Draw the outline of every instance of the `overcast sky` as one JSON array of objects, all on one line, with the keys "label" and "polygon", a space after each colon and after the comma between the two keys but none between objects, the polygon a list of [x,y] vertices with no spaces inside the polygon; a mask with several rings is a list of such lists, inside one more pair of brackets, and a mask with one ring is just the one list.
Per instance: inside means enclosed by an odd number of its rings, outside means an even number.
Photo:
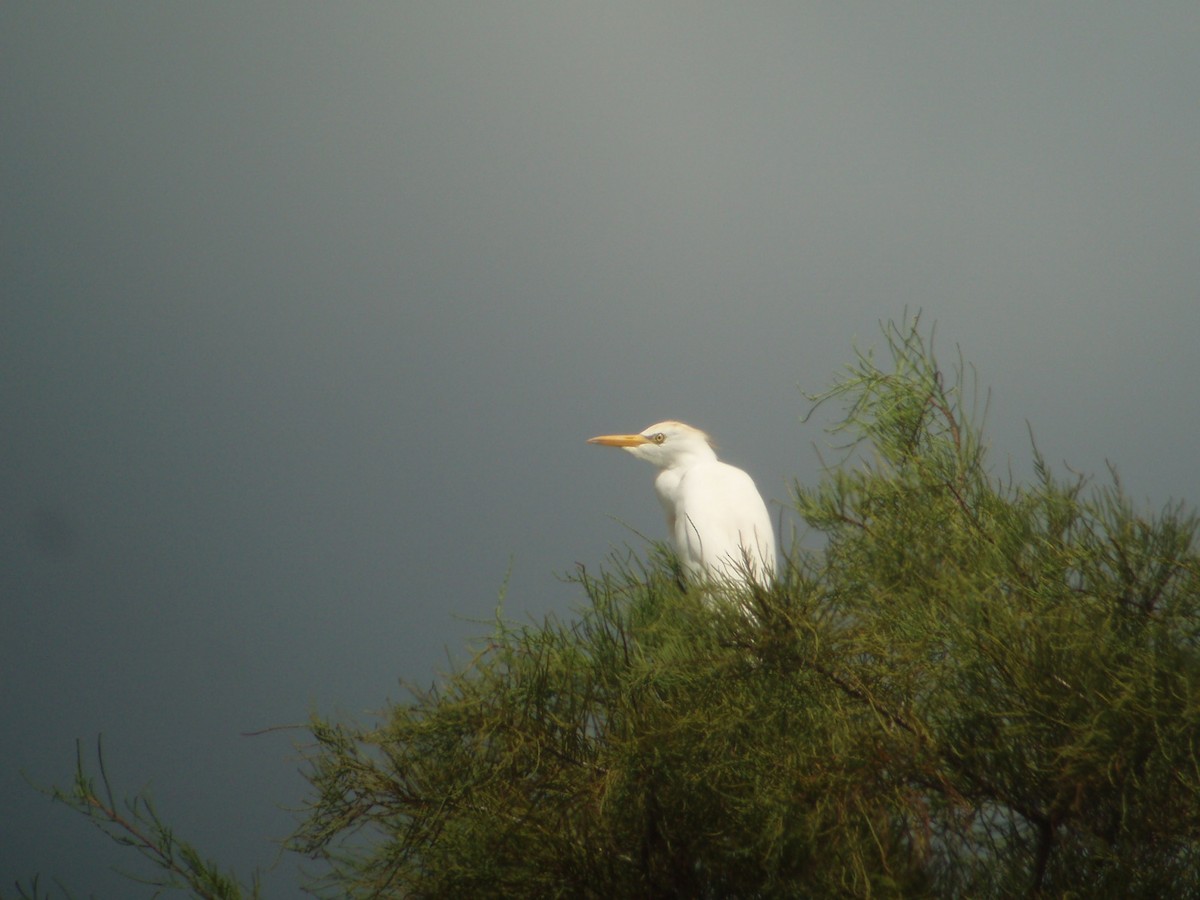
[{"label": "overcast sky", "polygon": [[[584,440],[674,417],[704,428],[775,504],[786,503],[790,480],[817,478],[820,427],[801,424],[807,401],[878,336],[878,322],[921,308],[948,362],[959,346],[992,394],[989,424],[997,473],[1028,471],[1027,420],[1050,462],[1096,473],[1115,462],[1131,495],[1149,505],[1200,498],[1200,103],[1200,5],[1194,3],[607,3],[5,4],[0,8],[0,422],[0,891],[40,871],[84,895],[129,896],[132,888],[108,869],[134,859],[27,785],[69,781],[76,739],[102,734],[119,791],[150,785],[163,816],[204,851],[243,873],[270,866],[305,794],[289,736],[241,737],[240,733],[321,713],[362,722],[402,692],[399,678],[427,684],[493,612],[507,574],[509,615],[571,614],[583,595],[558,577],[579,562],[595,567],[637,531],[665,537],[649,466]],[[296,859],[265,872],[269,896],[294,892]]]}]

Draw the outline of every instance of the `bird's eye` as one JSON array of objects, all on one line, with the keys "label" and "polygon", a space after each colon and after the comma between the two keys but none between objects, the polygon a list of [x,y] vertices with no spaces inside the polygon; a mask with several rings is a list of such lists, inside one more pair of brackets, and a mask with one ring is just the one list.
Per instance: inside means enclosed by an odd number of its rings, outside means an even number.
[{"label": "bird's eye", "polygon": [[655,434],[652,438],[653,442],[657,444],[663,444],[666,438],[665,434],[660,432]]}]

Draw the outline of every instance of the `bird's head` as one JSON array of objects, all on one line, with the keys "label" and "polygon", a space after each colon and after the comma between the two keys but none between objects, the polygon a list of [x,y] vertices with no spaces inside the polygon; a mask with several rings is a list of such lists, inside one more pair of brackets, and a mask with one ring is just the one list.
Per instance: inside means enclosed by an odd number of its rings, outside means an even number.
[{"label": "bird's head", "polygon": [[698,429],[678,421],[664,421],[650,426],[639,434],[619,434],[598,436],[589,439],[589,443],[623,448],[634,456],[647,461],[661,468],[668,468],[686,463],[690,460],[709,460],[717,458],[708,435]]}]

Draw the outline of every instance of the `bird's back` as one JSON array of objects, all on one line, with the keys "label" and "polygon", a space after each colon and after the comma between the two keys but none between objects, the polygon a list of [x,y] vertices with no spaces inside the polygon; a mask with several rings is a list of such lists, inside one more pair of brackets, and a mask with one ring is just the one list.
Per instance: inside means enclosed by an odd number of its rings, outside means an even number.
[{"label": "bird's back", "polygon": [[746,581],[747,569],[756,582],[766,583],[773,577],[776,567],[774,534],[768,511],[750,476],[740,469],[714,459],[681,469],[664,469],[656,480],[656,489],[667,513],[677,553],[691,576],[709,580]]}]

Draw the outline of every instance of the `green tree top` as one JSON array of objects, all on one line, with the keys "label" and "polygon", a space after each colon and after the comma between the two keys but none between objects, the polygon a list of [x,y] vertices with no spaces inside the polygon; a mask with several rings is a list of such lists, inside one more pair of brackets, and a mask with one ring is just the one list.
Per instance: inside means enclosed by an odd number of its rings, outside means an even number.
[{"label": "green tree top", "polygon": [[795,549],[778,584],[723,604],[684,589],[669,551],[658,545],[644,562],[627,554],[598,574],[581,568],[573,576],[589,603],[575,620],[520,626],[499,621],[471,660],[367,728],[315,719],[307,767],[314,793],[290,847],[328,864],[316,891],[357,897],[1200,897],[1200,579],[1195,516],[1176,505],[1150,517],[1136,512],[1119,485],[1057,480],[1035,451],[1032,483],[1001,482],[990,471],[964,365],[945,373],[914,322],[885,327],[887,363],[862,354],[820,402],[843,402],[846,413],[834,430],[853,451],[814,486],[796,485],[795,509],[823,539],[818,550]]},{"label": "green tree top", "polygon": [[369,731],[317,721],[311,775],[317,797],[294,845],[331,861],[330,887],[367,896],[1021,896],[1179,896],[1200,891],[1200,643],[1200,600],[1194,518],[1175,506],[1152,518],[1139,517],[1117,483],[1090,491],[1084,481],[1057,482],[1035,451],[1035,483],[1008,486],[991,475],[962,364],[947,379],[915,324],[886,327],[888,368],[864,354],[822,401],[843,401],[847,412],[836,428],[858,452],[812,487],[796,485],[796,510],[827,539],[820,552],[796,553],[780,585],[735,604],[714,606],[682,589],[669,555],[659,547],[646,564],[625,558],[599,576],[580,569],[576,577],[591,603],[577,621],[522,628],[500,623],[473,661]]}]

